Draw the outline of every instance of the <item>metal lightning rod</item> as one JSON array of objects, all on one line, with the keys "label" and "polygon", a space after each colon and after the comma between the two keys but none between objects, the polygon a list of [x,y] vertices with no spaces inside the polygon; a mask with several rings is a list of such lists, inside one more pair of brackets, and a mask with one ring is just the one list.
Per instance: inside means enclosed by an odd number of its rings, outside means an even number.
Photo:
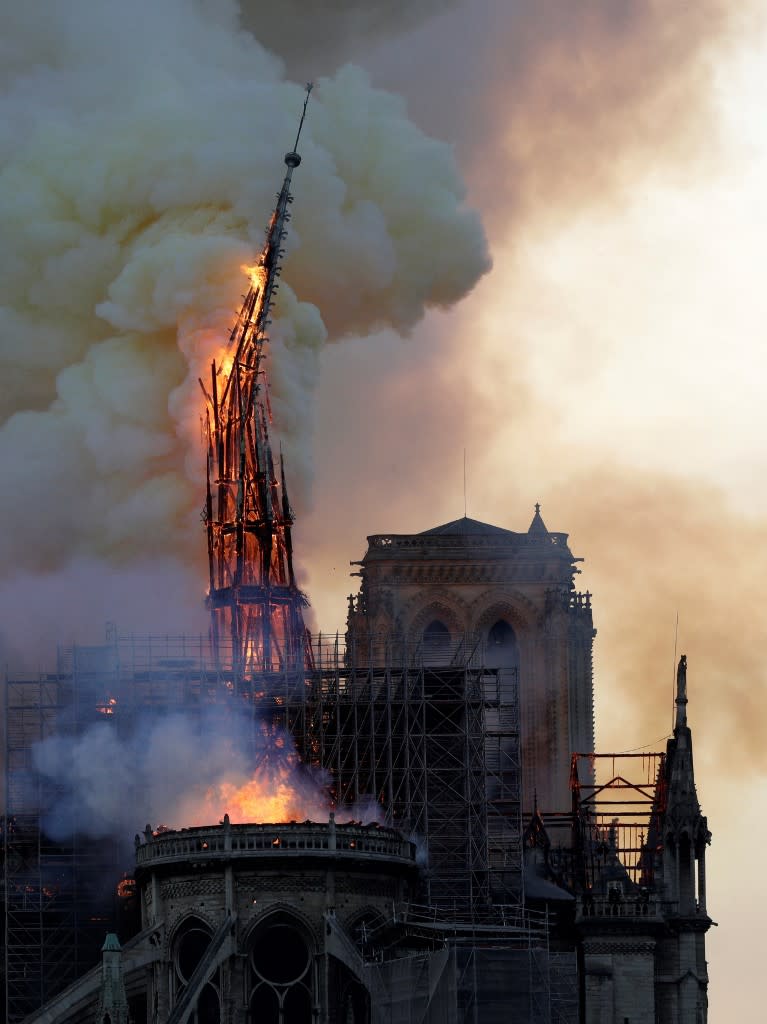
[{"label": "metal lightning rod", "polygon": [[674,655],[672,669],[672,732],[675,724],[675,710],[676,684],[678,633],[679,621],[679,613],[677,609],[676,615],[674,641]]},{"label": "metal lightning rod", "polygon": [[464,518],[467,518],[467,483],[466,460],[466,449],[464,446],[463,455],[463,481],[464,503]]},{"label": "metal lightning rod", "polygon": [[311,91],[313,90],[314,84],[313,82],[308,82],[305,87],[306,95],[300,120],[294,145],[293,152],[297,151],[298,144],[304,121]]}]

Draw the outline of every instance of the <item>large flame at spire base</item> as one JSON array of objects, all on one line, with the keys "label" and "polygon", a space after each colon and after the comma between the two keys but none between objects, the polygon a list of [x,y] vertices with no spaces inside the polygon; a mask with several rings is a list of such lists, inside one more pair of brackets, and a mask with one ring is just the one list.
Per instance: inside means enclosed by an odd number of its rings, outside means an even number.
[{"label": "large flame at spire base", "polygon": [[253,777],[242,784],[224,781],[208,789],[190,825],[204,825],[221,819],[226,812],[233,824],[258,823],[287,823],[293,821],[326,821],[332,806],[319,789],[309,792],[297,785],[286,767],[284,771],[263,773]]}]

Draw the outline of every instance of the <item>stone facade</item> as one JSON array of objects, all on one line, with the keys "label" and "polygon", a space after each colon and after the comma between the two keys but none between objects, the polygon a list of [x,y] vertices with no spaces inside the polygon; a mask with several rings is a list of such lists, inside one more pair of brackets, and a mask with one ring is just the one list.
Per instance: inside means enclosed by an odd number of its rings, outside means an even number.
[{"label": "stone facade", "polygon": [[566,534],[547,530],[538,507],[526,533],[517,533],[466,518],[414,535],[375,535],[368,537],[368,551],[358,565],[361,582],[359,594],[350,599],[348,630],[351,641],[362,645],[367,637],[397,636],[411,648],[420,645],[425,660],[449,660],[479,643],[485,665],[519,673],[524,810],[532,811],[535,798],[544,811],[568,811],[570,802],[569,789],[570,754],[574,751],[590,751],[594,749],[592,651],[594,634],[589,594],[579,594],[573,585],[578,561],[569,550]]}]

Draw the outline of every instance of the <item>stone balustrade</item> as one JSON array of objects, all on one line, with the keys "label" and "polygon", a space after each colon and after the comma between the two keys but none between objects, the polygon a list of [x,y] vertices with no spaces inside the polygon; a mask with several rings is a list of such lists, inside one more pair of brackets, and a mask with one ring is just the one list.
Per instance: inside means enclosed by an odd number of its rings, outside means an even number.
[{"label": "stone balustrade", "polygon": [[371,535],[367,538],[369,546],[368,558],[372,553],[424,549],[449,549],[457,547],[469,547],[473,550],[504,547],[519,548],[528,546],[533,542],[540,544],[544,542],[557,549],[567,549],[567,534],[559,532],[550,532],[546,535],[536,536],[531,540],[529,534],[498,530],[492,533],[451,534],[397,535]]},{"label": "stone balustrade", "polygon": [[608,917],[631,918],[660,918],[662,911],[661,901],[648,895],[631,895],[618,898],[607,896],[592,896],[584,898],[579,898],[577,906],[577,918],[603,918]]},{"label": "stone balustrade", "polygon": [[219,825],[153,833],[149,825],[143,836],[136,836],[136,864],[139,869],[173,863],[182,860],[230,860],[239,858],[328,856],[399,861],[409,866],[415,865],[415,845],[402,837],[397,831],[377,825],[336,824],[332,816],[328,823],[246,824],[230,824],[227,819]]}]

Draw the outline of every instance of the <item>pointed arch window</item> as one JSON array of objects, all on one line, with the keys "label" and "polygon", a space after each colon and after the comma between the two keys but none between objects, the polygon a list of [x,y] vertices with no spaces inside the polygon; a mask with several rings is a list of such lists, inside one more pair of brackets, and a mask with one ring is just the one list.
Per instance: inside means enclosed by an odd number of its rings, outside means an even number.
[{"label": "pointed arch window", "polygon": [[449,657],[450,635],[448,627],[438,619],[433,619],[424,629],[422,638],[423,642],[423,660],[425,664],[445,664]]},{"label": "pointed arch window", "polygon": [[250,997],[250,1020],[258,1024],[311,1024],[313,1013],[313,984],[311,952],[301,929],[288,917],[279,917],[260,927],[251,943],[249,959],[253,984]]},{"label": "pointed arch window", "polygon": [[[173,942],[174,982],[175,1002],[181,998],[184,990],[207,951],[212,938],[209,928],[200,919],[190,918],[181,928]],[[219,971],[216,971],[203,987],[189,1018],[189,1024],[220,1024],[221,1018],[220,985]]]},{"label": "pointed arch window", "polygon": [[489,667],[519,667],[519,652],[516,634],[510,623],[504,619],[499,619],[489,628],[487,636],[487,645],[486,661]]}]

